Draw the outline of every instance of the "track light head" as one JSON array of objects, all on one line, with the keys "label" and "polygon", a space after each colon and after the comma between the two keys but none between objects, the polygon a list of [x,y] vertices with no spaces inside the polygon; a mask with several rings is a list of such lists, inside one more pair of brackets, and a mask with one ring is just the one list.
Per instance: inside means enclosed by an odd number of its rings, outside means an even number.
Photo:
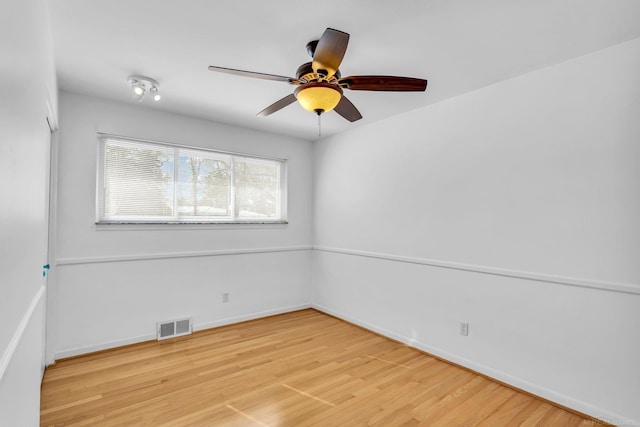
[{"label": "track light head", "polygon": [[139,96],[143,95],[145,91],[144,86],[137,82],[133,85],[133,90],[135,94]]},{"label": "track light head", "polygon": [[161,96],[158,91],[158,87],[156,86],[152,86],[150,90],[151,95],[152,93],[153,99],[153,100],[157,102],[161,100]]},{"label": "track light head", "polygon": [[158,101],[161,99],[161,95],[159,93],[159,83],[155,80],[148,77],[142,76],[133,75],[128,77],[128,81],[133,91],[139,102],[143,100],[147,88],[149,88],[149,91],[153,96],[154,101]]}]

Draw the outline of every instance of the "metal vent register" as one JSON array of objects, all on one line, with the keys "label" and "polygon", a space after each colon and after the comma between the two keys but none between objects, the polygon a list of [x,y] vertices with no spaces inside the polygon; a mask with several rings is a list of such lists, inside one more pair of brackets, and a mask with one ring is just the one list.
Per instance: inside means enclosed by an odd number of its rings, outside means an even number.
[{"label": "metal vent register", "polygon": [[192,332],[192,326],[190,317],[184,319],[172,320],[168,321],[158,322],[157,333],[157,339],[161,340],[179,336],[191,334]]}]

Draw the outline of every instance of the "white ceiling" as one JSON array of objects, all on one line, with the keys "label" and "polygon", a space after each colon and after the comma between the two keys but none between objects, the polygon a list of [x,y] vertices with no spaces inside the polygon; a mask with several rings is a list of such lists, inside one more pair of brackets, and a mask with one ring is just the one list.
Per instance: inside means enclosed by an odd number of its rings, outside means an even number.
[{"label": "white ceiling", "polygon": [[135,104],[126,79],[131,74],[147,75],[159,81],[163,100],[157,104],[146,98],[140,105],[310,140],[318,139],[317,118],[295,103],[268,117],[256,117],[257,112],[293,91],[294,87],[285,83],[241,77],[211,72],[206,67],[213,65],[294,77],[298,65],[310,61],[305,49],[306,42],[318,38],[328,26],[351,34],[350,43],[340,69],[343,76],[377,74],[424,78],[429,81],[426,93],[410,93],[345,91],[345,95],[357,106],[364,118],[351,124],[333,112],[322,115],[323,137],[423,106],[640,36],[640,1],[636,0],[355,0],[308,2],[285,0],[52,0],[49,4],[59,85],[61,89]]}]

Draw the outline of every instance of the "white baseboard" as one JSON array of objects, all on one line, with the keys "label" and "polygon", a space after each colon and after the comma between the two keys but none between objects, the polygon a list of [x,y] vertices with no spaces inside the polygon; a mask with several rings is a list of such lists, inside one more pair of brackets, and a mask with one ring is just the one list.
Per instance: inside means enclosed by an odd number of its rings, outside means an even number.
[{"label": "white baseboard", "polygon": [[[146,341],[156,340],[156,331],[152,333],[101,343],[83,346],[66,349],[56,352],[55,357],[56,360],[76,356],[138,343]],[[196,324],[193,325],[193,332],[245,321],[304,309],[311,308],[311,304],[302,304],[298,305],[284,307],[227,318],[220,319],[215,321]]]},{"label": "white baseboard", "polygon": [[123,339],[110,341],[102,343],[85,346],[76,347],[62,350],[55,353],[55,360],[81,355],[128,345],[156,339],[156,334],[154,330],[154,333],[125,338]]},{"label": "white baseboard", "polygon": [[247,314],[244,315],[231,317],[209,322],[193,325],[193,330],[195,331],[208,329],[227,325],[266,317],[310,308],[313,307],[309,304],[301,304],[299,305],[291,306]]},{"label": "white baseboard", "polygon": [[605,422],[619,426],[640,426],[640,421],[632,420],[607,410],[583,402],[542,386],[508,374],[504,372],[459,356],[386,329],[366,321],[349,316],[319,304],[312,304],[311,307],[317,310],[361,327],[405,344],[409,346],[487,376],[496,380],[563,406],[585,414]]}]

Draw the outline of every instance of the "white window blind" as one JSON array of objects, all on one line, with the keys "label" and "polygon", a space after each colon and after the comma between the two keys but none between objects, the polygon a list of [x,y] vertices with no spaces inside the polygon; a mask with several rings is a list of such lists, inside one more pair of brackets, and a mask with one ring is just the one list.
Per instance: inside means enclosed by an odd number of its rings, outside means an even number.
[{"label": "white window blind", "polygon": [[169,144],[143,141],[114,136],[100,135],[99,144],[97,195],[97,223],[244,223],[286,223],[286,160],[270,159]]}]

